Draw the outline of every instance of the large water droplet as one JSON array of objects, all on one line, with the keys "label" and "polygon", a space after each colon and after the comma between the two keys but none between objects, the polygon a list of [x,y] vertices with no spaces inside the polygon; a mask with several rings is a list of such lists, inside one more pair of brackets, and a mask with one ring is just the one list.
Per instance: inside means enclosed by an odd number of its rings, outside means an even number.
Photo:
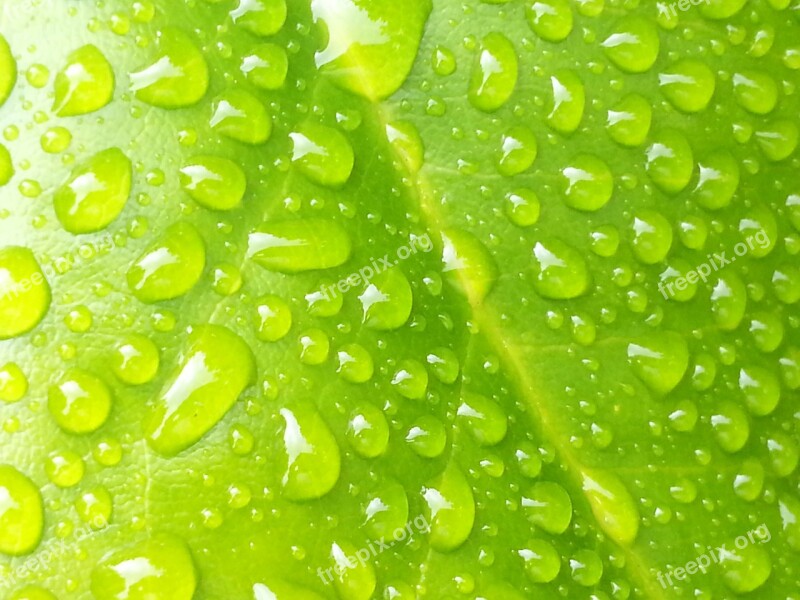
[{"label": "large water droplet", "polygon": [[622,146],[633,147],[641,145],[646,139],[650,129],[652,118],[652,109],[648,101],[643,97],[637,94],[630,94],[624,98],[607,111],[607,118],[606,127],[612,139]]},{"label": "large water droplet", "polygon": [[73,171],[68,179],[54,194],[54,204],[57,217],[66,230],[74,234],[92,233],[104,229],[119,216],[126,204],[131,188],[132,169],[130,160],[117,148],[110,148],[92,156],[88,161]]},{"label": "large water droplet", "polygon": [[279,89],[284,86],[288,70],[288,58],[285,50],[280,46],[270,43],[259,45],[249,50],[247,54],[242,58],[240,69],[250,83],[264,90],[274,90]]},{"label": "large water droplet", "polygon": [[194,105],[201,100],[207,91],[209,80],[208,68],[202,53],[195,45],[189,36],[181,30],[173,28],[166,28],[157,34],[158,51],[152,62],[147,66],[130,74],[131,88],[139,100],[155,106],[171,109]]},{"label": "large water droplet", "polygon": [[17,74],[17,66],[6,38],[0,33],[0,106],[3,105],[9,96],[16,82]]},{"label": "large water droplet", "polygon": [[23,247],[12,246],[0,249],[0,340],[12,338],[26,333],[38,325],[49,309],[51,297],[49,285],[36,259],[30,250]]},{"label": "large water droplet", "polygon": [[645,339],[629,343],[627,349],[628,361],[636,375],[656,394],[665,395],[677,386],[685,374],[689,364],[689,356],[687,343],[679,334],[672,332],[661,332],[652,334]]},{"label": "large water droplet", "polygon": [[750,426],[746,413],[737,405],[724,400],[712,413],[709,420],[719,445],[725,452],[734,453],[742,449],[749,439],[750,433]]},{"label": "large water droplet", "polygon": [[485,112],[495,111],[505,104],[513,93],[516,86],[518,75],[518,60],[516,52],[511,42],[503,34],[492,32],[484,37],[473,67],[470,82],[468,97],[473,106]]},{"label": "large water droplet", "polygon": [[745,403],[749,411],[756,416],[764,416],[773,412],[779,403],[781,392],[781,388],[778,378],[770,371],[762,367],[753,366],[741,368],[739,372],[738,385],[744,396]]},{"label": "large water droplet", "polygon": [[579,155],[561,170],[564,198],[567,205],[573,208],[584,211],[596,211],[606,205],[611,198],[614,186],[613,176],[609,168],[602,160],[590,155]]},{"label": "large water droplet", "polygon": [[357,560],[357,548],[349,542],[332,542],[330,552],[330,557],[334,566],[335,576],[333,581],[339,596],[342,600],[369,600],[372,596],[376,586],[376,578],[374,569],[370,561]]},{"label": "large water droplet", "polygon": [[[266,222],[249,234],[248,256],[256,262],[268,269],[285,273],[297,273],[305,271],[336,267],[346,262],[350,257],[352,245],[347,232],[337,223],[329,220],[312,218],[292,221]],[[333,290],[322,289],[324,295],[334,295]]]},{"label": "large water droplet", "polygon": [[234,162],[228,159],[211,156],[194,156],[180,170],[180,182],[183,189],[200,205],[213,210],[229,210],[239,207],[245,193],[247,184],[246,177],[242,169]]},{"label": "large water droplet", "polygon": [[272,131],[272,118],[267,110],[260,100],[253,95],[241,89],[235,88],[227,91],[215,98],[212,104],[212,115],[209,122],[210,127],[218,133],[231,139],[250,145],[259,145],[264,143],[270,138]]},{"label": "large water droplet", "polygon": [[370,493],[364,508],[365,518],[364,527],[370,536],[375,540],[383,538],[389,540],[396,539],[396,532],[403,530],[408,518],[409,510],[408,500],[405,490],[401,484],[393,479],[381,484],[378,489]]},{"label": "large water droplet", "polygon": [[578,127],[583,117],[585,104],[585,91],[583,83],[576,73],[570,71],[561,71],[550,77],[552,88],[552,102],[547,119],[548,124],[557,131],[566,134],[574,132]]},{"label": "large water droplet", "polygon": [[539,0],[527,4],[526,9],[527,20],[532,30],[542,39],[552,42],[558,42],[563,40],[571,33],[573,26],[573,16],[570,4],[567,0]]},{"label": "large water droplet", "polygon": [[400,269],[395,267],[382,272],[375,276],[359,297],[363,311],[363,321],[368,327],[379,330],[389,330],[396,329],[405,324],[411,313],[413,298],[411,287],[407,279]]},{"label": "large water droplet", "polygon": [[716,84],[714,74],[706,64],[696,59],[685,59],[673,64],[659,75],[659,84],[662,92],[672,105],[684,112],[691,113],[698,112],[705,109],[709,104],[714,93]]},{"label": "large water droplet", "polygon": [[553,545],[544,540],[539,539],[535,539],[528,542],[525,547],[517,552],[520,557],[525,561],[525,572],[529,579],[535,583],[547,583],[556,578],[560,571],[561,565],[561,559],[559,554]]},{"label": "large water droplet", "polygon": [[740,177],[740,171],[738,163],[729,152],[723,150],[715,152],[698,162],[699,172],[699,179],[693,191],[693,197],[700,206],[710,210],[717,210],[728,206],[739,185]]},{"label": "large water droplet", "polygon": [[55,79],[55,95],[53,107],[53,111],[61,117],[82,115],[96,111],[108,104],[112,99],[115,83],[115,77],[111,66],[105,57],[98,48],[92,45],[86,45],[71,53],[68,57],[66,66],[58,73]]},{"label": "large water droplet", "polygon": [[180,364],[162,390],[152,407],[145,428],[150,446],[164,455],[174,455],[194,444],[223,418],[245,388],[252,383],[255,377],[255,363],[251,350],[241,338],[224,327],[213,325],[203,325],[194,329],[188,337],[187,347],[181,355]]},{"label": "large water droplet", "polygon": [[195,591],[197,580],[195,568],[190,552],[183,541],[171,535],[159,534],[123,550],[117,551],[106,557],[93,569],[91,576],[91,590],[94,597],[99,600],[192,600]]},{"label": "large water droplet", "polygon": [[496,280],[498,273],[497,265],[486,247],[471,233],[461,230],[448,229],[442,232],[442,240],[443,244],[442,255],[443,271],[446,275],[448,281],[458,290],[475,303],[481,302],[490,291]]},{"label": "large water droplet", "polygon": [[14,556],[24,555],[34,550],[38,545],[41,538],[44,522],[42,496],[37,486],[27,477],[10,465],[0,465],[0,552]]},{"label": "large water droplet", "polygon": [[111,358],[111,367],[114,373],[121,381],[130,385],[142,385],[151,381],[157,374],[160,362],[160,356],[157,346],[147,337],[137,334],[130,334],[121,341],[115,348]]},{"label": "large water droplet", "polygon": [[168,228],[162,238],[150,246],[133,264],[127,272],[127,283],[133,294],[142,302],[151,303],[174,298],[184,295],[199,281],[205,266],[205,244],[197,231],[190,223],[180,222]]},{"label": "large water droplet", "polygon": [[314,409],[303,406],[281,409],[280,413],[285,423],[282,434],[283,448],[286,458],[286,467],[282,480],[284,494],[291,500],[308,500],[318,498],[328,493],[338,481],[340,470],[340,450],[332,433],[321,417]]},{"label": "large water droplet", "polygon": [[466,541],[472,530],[475,517],[475,504],[472,489],[461,471],[455,466],[451,464],[432,486],[423,488],[422,494],[430,513],[430,545],[439,552],[448,552],[454,550]]},{"label": "large water droplet", "polygon": [[[761,587],[769,577],[772,571],[772,563],[768,552],[763,548],[747,543],[740,550],[738,546],[726,551],[720,560],[723,571],[723,580],[727,587],[737,594],[745,594],[753,591]],[[749,542],[746,536],[744,541]]]},{"label": "large water droplet", "polygon": [[775,108],[778,100],[778,86],[774,79],[765,73],[758,71],[745,71],[733,74],[733,83],[734,95],[741,106],[753,114],[762,115],[769,113]]},{"label": "large water droplet", "polygon": [[676,194],[687,186],[693,173],[694,163],[692,150],[685,136],[681,133],[675,130],[668,129],[656,135],[652,143],[646,151],[646,169],[654,183],[663,191],[669,194]]},{"label": "large water droplet", "polygon": [[68,432],[76,434],[88,433],[97,430],[107,420],[111,407],[111,394],[105,383],[100,379],[80,369],[71,369],[59,378],[58,383],[50,388],[48,394],[48,408],[54,419],[61,428]]},{"label": "large water droplet", "polygon": [[573,248],[557,240],[551,240],[544,242],[537,242],[533,249],[533,260],[534,286],[536,290],[542,297],[550,299],[570,299],[580,296],[586,292],[589,287],[590,279],[587,266],[582,256]]},{"label": "large water droplet", "polygon": [[239,0],[237,7],[230,12],[231,18],[235,24],[258,36],[269,36],[278,32],[284,25],[287,15],[287,6],[285,0]]},{"label": "large water droplet", "polygon": [[724,331],[731,331],[737,328],[744,315],[747,302],[747,292],[744,284],[734,272],[727,272],[720,275],[713,286],[710,298],[712,314],[716,325]]},{"label": "large water droplet", "polygon": [[333,187],[341,186],[349,179],[354,163],[354,155],[352,147],[347,138],[339,131],[330,127],[311,122],[306,122],[298,127],[290,136],[292,143],[292,161],[301,173],[318,184]]},{"label": "large water droplet", "polygon": [[507,431],[507,416],[497,403],[481,395],[465,392],[462,397],[461,402],[457,409],[457,415],[480,445],[487,446],[494,446],[503,440]]},{"label": "large water droplet", "polygon": [[631,247],[638,260],[646,264],[654,264],[660,262],[666,258],[672,245],[673,235],[672,229],[668,221],[660,213],[650,210],[639,211],[634,217],[631,226],[632,234]]},{"label": "large water droplet", "polygon": [[615,475],[605,472],[593,472],[585,471],[581,474],[583,478],[582,489],[588,499],[594,515],[604,532],[615,542],[622,545],[630,545],[635,539],[638,532],[640,517],[633,498],[621,481]]},{"label": "large water droplet", "polygon": [[389,428],[385,417],[379,409],[368,403],[362,403],[350,416],[346,433],[349,441],[358,454],[367,458],[373,458],[384,453],[387,447],[389,439]]},{"label": "large water droplet", "polygon": [[417,53],[426,21],[431,8],[430,0],[421,0],[400,5],[392,0],[312,0],[311,7],[313,18],[320,31],[323,48],[315,54],[316,64],[320,71],[342,87],[374,101],[388,97],[400,88],[410,71]]},{"label": "large water droplet", "polygon": [[530,521],[545,531],[555,535],[563,533],[569,525],[572,519],[572,502],[569,495],[561,485],[553,482],[539,482],[534,484],[522,498],[522,506]]},{"label": "large water droplet", "polygon": [[653,22],[642,17],[632,16],[624,19],[613,28],[613,32],[601,44],[610,60],[622,70],[631,73],[643,73],[652,67],[658,57],[660,46],[660,42],[658,32]]}]

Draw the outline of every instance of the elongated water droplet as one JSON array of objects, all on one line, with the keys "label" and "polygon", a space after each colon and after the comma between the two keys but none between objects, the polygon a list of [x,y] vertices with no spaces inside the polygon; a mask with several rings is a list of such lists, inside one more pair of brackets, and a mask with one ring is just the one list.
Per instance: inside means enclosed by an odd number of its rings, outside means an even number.
[{"label": "elongated water droplet", "polygon": [[98,48],[92,45],[86,45],[71,53],[68,57],[66,66],[58,73],[55,79],[55,95],[53,107],[53,111],[61,117],[82,115],[96,111],[108,104],[112,99],[115,83],[115,77],[111,66],[105,57]]},{"label": "elongated water droplet", "polygon": [[241,338],[224,327],[213,325],[204,325],[194,329],[189,336],[186,349],[182,354],[180,365],[163,388],[151,410],[145,428],[149,445],[163,455],[174,455],[191,446],[206,434],[227,412],[245,388],[252,383],[255,377],[255,363],[251,350]]},{"label": "elongated water droplet", "polygon": [[27,248],[15,246],[0,249],[0,340],[16,337],[28,332],[38,325],[49,309],[51,298],[50,287],[33,253]]},{"label": "elongated water droplet", "polygon": [[139,100],[157,107],[172,109],[194,105],[201,100],[207,91],[209,80],[208,68],[202,53],[187,34],[178,29],[169,27],[157,33],[158,51],[152,62],[141,69],[130,74],[131,88]]},{"label": "elongated water droplet", "polygon": [[343,600],[369,600],[372,596],[376,586],[376,578],[374,568],[370,561],[353,560],[357,555],[357,548],[349,542],[340,541],[331,543],[330,557],[335,573],[334,584],[339,596]]},{"label": "elongated water droplet", "polygon": [[328,493],[339,479],[340,467],[340,450],[332,433],[321,417],[313,408],[302,406],[281,409],[280,413],[285,423],[282,434],[283,448],[286,459],[286,466],[282,480],[284,494],[288,499],[301,501],[318,498]]},{"label": "elongated water droplet", "polygon": [[564,134],[572,133],[578,128],[583,117],[585,104],[585,90],[582,80],[572,71],[561,71],[550,77],[552,89],[552,101],[547,119],[549,125],[554,129]]},{"label": "elongated water droplet", "polygon": [[396,539],[396,533],[403,530],[407,522],[409,514],[409,507],[408,498],[405,490],[401,484],[391,478],[389,481],[382,483],[378,489],[370,493],[364,507],[364,526],[371,538],[378,540],[382,538],[388,540]]},{"label": "elongated water droplet", "polygon": [[627,349],[628,361],[636,375],[656,394],[665,395],[677,386],[688,369],[689,357],[687,342],[679,334],[672,332],[661,332],[650,335],[644,339],[629,343]]},{"label": "elongated water droplet", "polygon": [[248,256],[259,264],[268,269],[285,273],[297,273],[305,271],[336,267],[346,262],[350,257],[352,245],[347,232],[334,221],[322,219],[305,219],[301,220],[264,223],[249,235]]},{"label": "elongated water droplet", "polygon": [[501,146],[497,166],[498,171],[502,176],[510,177],[522,173],[531,167],[535,160],[538,153],[538,145],[535,135],[527,126],[515,126],[501,136]]},{"label": "elongated water droplet", "polygon": [[190,552],[183,541],[171,535],[158,534],[128,548],[117,551],[106,557],[93,569],[91,576],[91,590],[95,600],[118,600],[122,598],[129,600],[189,600],[193,598],[197,583],[196,571]]},{"label": "elongated water droplet", "polygon": [[374,101],[386,98],[399,89],[410,72],[420,44],[424,27],[431,9],[431,0],[421,0],[401,5],[391,0],[313,0],[310,7],[325,47],[315,54],[315,62],[320,71],[343,88]]},{"label": "elongated water droplet", "polygon": [[668,129],[655,136],[653,143],[649,146],[646,152],[646,169],[653,182],[663,191],[669,194],[676,194],[687,186],[693,173],[694,163],[692,150],[685,136],[676,130]]},{"label": "elongated water droplet", "polygon": [[41,494],[38,488],[29,478],[10,465],[0,465],[0,529],[0,552],[14,556],[24,555],[34,550],[40,542],[44,523],[43,505]]},{"label": "elongated water droplet", "polygon": [[744,315],[747,302],[747,292],[744,284],[735,273],[728,272],[720,275],[713,286],[710,298],[712,315],[717,326],[724,331],[731,331],[737,328]]}]

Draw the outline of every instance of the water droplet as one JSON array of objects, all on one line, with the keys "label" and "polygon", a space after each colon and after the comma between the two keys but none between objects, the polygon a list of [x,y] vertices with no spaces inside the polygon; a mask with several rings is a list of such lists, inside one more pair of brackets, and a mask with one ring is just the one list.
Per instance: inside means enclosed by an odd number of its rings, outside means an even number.
[{"label": "water droplet", "polygon": [[13,338],[28,332],[38,325],[49,309],[51,297],[49,285],[33,253],[27,248],[13,246],[0,249],[0,340]]},{"label": "water droplet", "polygon": [[300,501],[318,498],[328,493],[338,481],[340,470],[340,450],[333,435],[319,414],[311,408],[298,406],[291,409],[285,408],[279,411],[285,423],[282,435],[284,452],[287,460],[282,482],[284,494],[290,499]]},{"label": "water droplet", "polygon": [[[335,222],[323,219],[304,219],[291,221],[267,222],[260,226],[249,235],[249,243],[248,256],[267,269],[287,273],[297,273],[305,271],[336,267],[346,262],[350,257],[352,245],[347,232]],[[323,294],[329,297],[334,293],[332,289],[322,289]]]},{"label": "water droplet", "polygon": [[276,579],[271,579],[268,585],[261,583],[257,583],[253,585],[253,600],[324,600],[323,597],[307,589]]},{"label": "water droplet", "polygon": [[709,0],[709,2],[703,3],[700,7],[700,11],[703,16],[710,19],[728,19],[740,11],[748,0]]},{"label": "water droplet", "polygon": [[330,348],[330,341],[325,332],[317,328],[313,328],[305,331],[299,335],[297,344],[299,353],[299,358],[302,363],[309,365],[319,365],[324,363],[328,359]]},{"label": "water droplet", "polygon": [[524,560],[525,572],[529,579],[535,583],[547,583],[555,579],[560,571],[561,565],[561,561],[559,553],[549,542],[539,539],[533,539],[528,542],[525,547],[516,553]]},{"label": "water droplet", "polygon": [[576,552],[569,562],[572,577],[575,582],[582,586],[591,587],[596,585],[602,577],[603,571],[603,564],[601,559],[595,551],[582,549]]},{"label": "water droplet", "polygon": [[775,162],[782,161],[792,155],[797,147],[800,139],[800,129],[794,122],[783,120],[774,122],[763,127],[755,132],[755,137],[762,151],[768,160]]},{"label": "water droplet", "polygon": [[490,291],[496,280],[498,273],[497,265],[486,247],[472,234],[463,230],[448,229],[442,232],[442,239],[443,245],[442,256],[443,270],[448,280],[456,289],[469,298],[471,303],[476,304],[480,303]]},{"label": "water droplet", "polygon": [[255,362],[249,347],[240,337],[224,327],[213,325],[204,325],[196,328],[191,332],[179,365],[163,388],[152,408],[145,427],[148,442],[153,449],[164,455],[174,455],[194,444],[222,419],[244,389],[253,383],[255,376]]},{"label": "water droplet", "polygon": [[735,273],[729,272],[720,275],[713,286],[710,298],[711,302],[711,308],[715,323],[721,330],[730,331],[736,329],[743,318],[747,301],[747,292],[744,284]]},{"label": "water droplet", "polygon": [[194,44],[189,36],[181,30],[173,28],[166,28],[157,34],[158,51],[151,63],[138,71],[130,73],[131,88],[138,100],[154,106],[170,109],[194,105],[201,100],[207,91],[209,80],[208,68],[202,53]]},{"label": "water droplet", "polygon": [[0,106],[3,105],[9,96],[16,82],[17,74],[17,66],[8,42],[4,36],[0,33]]},{"label": "water droplet", "polygon": [[761,367],[752,366],[740,369],[738,384],[744,395],[744,400],[749,411],[756,416],[766,416],[774,411],[780,399],[781,391],[779,380],[773,373]]},{"label": "water droplet", "polygon": [[375,276],[358,298],[361,303],[364,324],[373,329],[380,330],[391,330],[399,328],[406,323],[410,315],[413,303],[413,294],[408,280],[399,268],[394,267],[381,272]]},{"label": "water droplet", "polygon": [[99,49],[93,45],[86,45],[71,53],[68,57],[66,66],[55,76],[55,94],[53,110],[56,114],[63,117],[87,114],[101,109],[111,101],[114,92],[115,82],[114,74],[111,66]]},{"label": "water droplet", "polygon": [[422,0],[401,6],[391,0],[312,0],[311,7],[314,20],[318,28],[325,47],[315,53],[315,62],[321,73],[329,77],[339,86],[374,101],[384,99],[398,90],[408,76],[416,56],[431,6],[430,0]]},{"label": "water droplet", "polygon": [[393,540],[399,537],[398,532],[404,530],[408,517],[409,509],[407,496],[402,484],[390,479],[369,495],[364,507],[365,518],[364,527],[371,538],[378,540],[382,538],[389,540]]},{"label": "water droplet", "polygon": [[[762,586],[770,576],[772,569],[772,563],[767,551],[757,546],[745,544],[742,550],[737,546],[728,550],[720,562],[723,570],[723,580],[727,587],[737,594],[743,594],[754,591]],[[749,542],[745,536],[745,541]]]},{"label": "water droplet", "polygon": [[457,409],[457,415],[479,444],[483,446],[494,446],[503,440],[507,431],[507,416],[497,403],[483,396],[467,392],[462,395],[461,402]]},{"label": "water droplet", "polygon": [[709,104],[714,93],[716,84],[714,74],[708,66],[699,60],[693,59],[683,59],[673,64],[659,75],[659,84],[662,92],[672,105],[683,112],[692,113],[704,110]]},{"label": "water droplet", "polygon": [[756,500],[762,493],[764,481],[764,469],[761,463],[755,459],[750,458],[745,460],[735,475],[733,485],[734,491],[738,497],[750,502]]},{"label": "water droplet", "polygon": [[775,81],[767,74],[757,71],[746,71],[733,74],[733,84],[734,94],[738,103],[744,108],[753,114],[762,115],[769,113],[775,108],[778,100],[778,87]]},{"label": "water droplet", "polygon": [[516,86],[518,75],[518,59],[512,43],[503,35],[493,31],[483,38],[480,50],[475,60],[472,71],[468,96],[471,103],[477,108],[486,112],[495,111],[505,104],[511,96]]},{"label": "water droplet", "polygon": [[338,364],[337,371],[344,380],[354,383],[363,383],[370,380],[374,371],[374,365],[372,357],[364,347],[358,344],[353,343],[342,346],[337,352]]},{"label": "water droplet", "polygon": [[82,493],[75,502],[76,510],[81,519],[95,529],[101,529],[107,526],[110,520],[113,505],[111,496],[107,490],[101,486],[92,490]]},{"label": "water droplet", "polygon": [[689,362],[689,356],[687,343],[679,334],[672,332],[661,332],[650,334],[645,338],[628,344],[627,351],[628,361],[635,374],[655,393],[662,396],[674,389],[682,379],[688,368]]},{"label": "water droplet", "polygon": [[463,544],[469,536],[473,527],[475,516],[475,505],[472,489],[463,474],[458,468],[450,464],[436,482],[429,487],[423,487],[422,494],[430,512],[430,546],[440,552],[450,552]]},{"label": "water droplet", "polygon": [[431,62],[434,72],[441,76],[448,76],[455,72],[457,65],[455,56],[452,51],[445,47],[440,45],[435,47],[431,56]]},{"label": "water droplet", "polygon": [[432,416],[428,415],[424,415],[418,418],[410,428],[406,435],[405,440],[418,455],[427,458],[434,458],[441,455],[445,448],[447,443],[447,434],[444,426],[439,420]]},{"label": "water droplet", "polygon": [[129,600],[192,600],[196,587],[196,570],[189,550],[183,541],[171,535],[158,534],[130,547],[115,552],[101,561],[93,570],[91,576],[91,591],[96,600],[115,600],[122,598]]},{"label": "water droplet", "polygon": [[573,27],[573,15],[568,0],[539,0],[526,5],[526,18],[532,30],[542,39],[552,42],[558,42],[567,38]]},{"label": "water droplet", "polygon": [[205,267],[205,244],[197,231],[190,223],[180,222],[168,228],[162,238],[151,245],[133,264],[127,272],[127,283],[133,294],[142,302],[151,303],[178,297],[188,293],[199,280]]},{"label": "water droplet", "polygon": [[515,126],[502,136],[500,151],[497,164],[497,169],[500,174],[507,177],[517,175],[527,170],[535,161],[538,151],[538,146],[534,133],[526,126]]},{"label": "water droplet", "polygon": [[652,119],[652,109],[648,101],[643,97],[637,94],[630,94],[624,98],[607,111],[607,118],[606,127],[609,134],[614,141],[623,146],[630,147],[638,146],[644,143],[650,130]]},{"label": "water droplet", "polygon": [[693,198],[701,206],[710,210],[716,210],[727,207],[738,187],[740,179],[740,171],[738,163],[729,152],[722,150],[713,153],[702,160],[698,161],[699,177],[697,184],[693,191]]},{"label": "water droplet", "polygon": [[426,360],[432,372],[442,383],[451,384],[457,380],[460,372],[460,364],[457,356],[452,350],[445,348],[438,348],[427,354]]},{"label": "water droplet", "polygon": [[646,264],[654,264],[660,262],[666,258],[672,245],[673,235],[672,229],[668,221],[659,213],[649,210],[639,211],[635,216],[631,226],[632,234],[631,247],[638,260]]},{"label": "water droplet", "polygon": [[730,402],[722,402],[713,412],[710,416],[710,422],[718,443],[723,450],[729,453],[734,453],[743,448],[749,438],[750,432],[749,422],[746,413],[736,405]]},{"label": "water droplet", "polygon": [[262,296],[257,302],[255,308],[256,328],[257,326],[256,334],[261,341],[273,342],[283,338],[290,330],[292,323],[292,315],[290,306],[282,298],[272,295]]},{"label": "water droplet", "polygon": [[267,110],[260,100],[253,95],[240,89],[230,89],[215,98],[212,104],[212,115],[209,122],[210,127],[216,132],[233,140],[252,145],[259,145],[264,143],[270,138],[272,131],[272,118]]},{"label": "water droplet", "polygon": [[632,16],[624,19],[613,28],[613,33],[606,38],[601,44],[610,60],[623,71],[631,73],[642,73],[650,69],[658,57],[660,46],[659,36],[656,27],[652,21],[639,16]]},{"label": "water droplet", "polygon": [[59,378],[58,383],[49,388],[48,397],[48,407],[51,414],[59,426],[69,433],[80,434],[92,432],[101,427],[108,417],[111,407],[111,395],[107,386],[103,381],[85,371],[78,369],[71,369]]},{"label": "water droplet", "polygon": [[34,550],[38,545],[41,538],[44,522],[42,498],[39,490],[31,480],[15,468],[9,465],[0,465],[0,496],[2,500],[3,510],[0,516],[0,552],[14,556],[24,555]]},{"label": "water droplet", "polygon": [[132,169],[130,160],[117,148],[110,148],[92,156],[89,160],[72,172],[69,178],[54,194],[54,204],[57,217],[66,230],[74,234],[92,233],[104,229],[119,216],[127,202],[131,188]]},{"label": "water droplet", "polygon": [[47,130],[41,137],[40,143],[43,151],[52,154],[56,154],[62,152],[68,148],[72,140],[72,135],[70,131],[63,127],[57,126]]},{"label": "water droplet", "polygon": [[85,471],[85,465],[83,460],[79,455],[71,451],[67,450],[65,451],[57,451],[50,454],[45,461],[44,470],[49,480],[58,487],[65,488],[73,487],[82,481]]},{"label": "water droplet", "polygon": [[326,186],[337,187],[346,183],[351,175],[354,163],[354,155],[352,147],[347,138],[338,130],[312,122],[306,122],[298,127],[296,131],[289,134],[292,144],[292,162],[301,173],[316,183]]},{"label": "water droplet", "polygon": [[664,192],[670,194],[676,194],[687,186],[692,176],[694,165],[693,154],[690,146],[684,135],[678,131],[669,129],[661,132],[655,136],[653,142],[646,151],[646,169],[653,182]]},{"label": "water droplet", "polygon": [[615,542],[621,545],[630,545],[635,539],[638,533],[640,517],[634,499],[620,480],[613,474],[606,472],[592,472],[584,471],[582,475],[583,479],[582,488],[590,504],[593,513],[602,530]]},{"label": "water droplet", "polygon": [[540,202],[535,192],[529,189],[524,188],[520,188],[506,195],[505,212],[511,222],[520,227],[528,227],[535,224],[538,220],[540,215]]},{"label": "water droplet", "polygon": [[796,551],[800,549],[800,501],[794,496],[787,494],[780,496],[778,504],[780,516],[781,515],[783,535],[790,547]]},{"label": "water droplet", "polygon": [[10,362],[0,368],[0,400],[11,403],[16,402],[23,398],[28,390],[28,379],[16,363]]},{"label": "water droplet", "polygon": [[424,398],[427,390],[428,382],[428,375],[424,365],[415,360],[404,360],[400,362],[391,382],[397,392],[406,398],[414,400],[418,400]]},{"label": "water droplet", "polygon": [[150,382],[156,375],[159,368],[160,358],[158,348],[149,338],[138,334],[130,334],[117,344],[111,358],[111,367],[118,380],[130,385],[140,385]]},{"label": "water droplet", "polygon": [[418,131],[414,125],[409,122],[403,121],[397,121],[386,124],[386,131],[387,137],[395,153],[400,159],[411,174],[416,173],[421,169],[424,159],[424,148],[422,139]]},{"label": "water droplet", "polygon": [[587,266],[581,254],[571,247],[557,240],[550,240],[545,242],[537,242],[533,249],[533,262],[534,286],[536,290],[542,297],[550,299],[571,299],[582,295],[589,289],[590,279]]},{"label": "water droplet", "polygon": [[230,12],[231,19],[237,25],[258,36],[270,36],[280,31],[286,21],[287,13],[286,0],[239,0],[237,7]]},{"label": "water droplet", "polygon": [[539,482],[532,485],[528,493],[523,496],[521,503],[529,520],[545,531],[554,535],[563,533],[569,525],[572,519],[572,503],[569,495],[563,487],[556,483],[550,482]]},{"label": "water droplet", "polygon": [[339,596],[343,600],[369,600],[372,596],[376,586],[376,578],[374,569],[371,562],[356,560],[357,550],[353,545],[347,542],[333,542],[331,546],[330,557],[333,563],[335,575],[333,581]]},{"label": "water droplet", "polygon": [[38,586],[27,586],[24,588],[17,591],[11,596],[10,600],[59,600],[52,593]]},{"label": "water droplet", "polygon": [[282,88],[285,82],[288,70],[288,59],[285,49],[275,44],[268,43],[254,46],[242,59],[240,69],[250,83],[263,90],[276,90]]},{"label": "water droplet", "polygon": [[606,205],[611,198],[613,192],[614,182],[612,174],[605,162],[591,155],[579,155],[560,171],[563,177],[562,188],[566,204],[573,208],[584,211],[596,211]]},{"label": "water droplet", "polygon": [[230,160],[212,156],[195,156],[186,163],[180,170],[180,182],[183,189],[200,205],[213,210],[230,210],[240,206],[247,184],[245,174],[237,164]]},{"label": "water droplet", "polygon": [[549,113],[547,117],[548,124],[554,129],[564,134],[572,133],[578,128],[583,117],[585,104],[585,91],[583,83],[573,71],[561,71],[550,77],[552,88],[552,102],[549,106]]},{"label": "water droplet", "polygon": [[370,404],[363,403],[352,412],[349,419],[346,434],[349,441],[358,454],[367,458],[373,458],[385,453],[389,439],[389,428],[385,417],[379,409]]}]

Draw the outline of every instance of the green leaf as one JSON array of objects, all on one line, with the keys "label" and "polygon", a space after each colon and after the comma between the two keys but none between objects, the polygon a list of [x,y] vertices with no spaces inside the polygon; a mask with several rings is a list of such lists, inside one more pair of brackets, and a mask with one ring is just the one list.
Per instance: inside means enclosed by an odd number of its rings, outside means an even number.
[{"label": "green leaf", "polygon": [[794,0],[714,0],[655,4],[618,0],[411,0],[108,0],[7,2],[0,10],[0,594],[16,600],[455,599],[795,598],[800,585],[800,412],[800,269],[800,94],[800,5]]}]

